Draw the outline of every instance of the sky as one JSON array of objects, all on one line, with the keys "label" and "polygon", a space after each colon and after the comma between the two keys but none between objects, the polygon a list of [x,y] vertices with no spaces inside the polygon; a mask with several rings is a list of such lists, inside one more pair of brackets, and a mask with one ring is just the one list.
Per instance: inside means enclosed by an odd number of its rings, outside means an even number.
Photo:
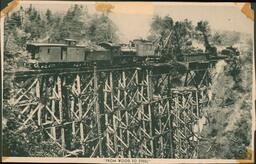
[{"label": "sky", "polygon": [[[153,16],[157,15],[164,16],[168,15],[174,19],[174,21],[177,21],[186,19],[191,20],[194,25],[201,20],[207,20],[209,23],[211,28],[215,30],[225,30],[234,31],[251,34],[253,33],[253,21],[246,17],[241,11],[238,3],[185,3],[163,2],[113,2],[111,3],[114,7],[109,15],[112,20],[117,26],[119,30],[120,40],[124,42],[137,38],[146,38],[149,34],[150,26]],[[44,11],[48,9],[52,10],[54,12],[61,12],[67,11],[71,4],[70,2],[34,2],[25,1],[21,2],[21,6],[28,7],[30,3],[39,10]],[[86,5],[90,13],[99,13],[95,8],[95,2],[75,2],[84,5]]]}]

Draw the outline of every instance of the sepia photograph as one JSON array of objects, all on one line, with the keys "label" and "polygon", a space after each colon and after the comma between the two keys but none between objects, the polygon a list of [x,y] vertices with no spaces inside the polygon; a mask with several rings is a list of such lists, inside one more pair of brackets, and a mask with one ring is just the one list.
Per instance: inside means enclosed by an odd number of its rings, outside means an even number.
[{"label": "sepia photograph", "polygon": [[58,162],[81,163],[136,163],[141,164],[156,163],[253,163],[254,155],[255,107],[254,56],[254,13],[250,3],[148,2],[56,1],[39,1],[18,0],[10,2],[1,12],[1,35],[2,113],[2,148],[3,162]]}]

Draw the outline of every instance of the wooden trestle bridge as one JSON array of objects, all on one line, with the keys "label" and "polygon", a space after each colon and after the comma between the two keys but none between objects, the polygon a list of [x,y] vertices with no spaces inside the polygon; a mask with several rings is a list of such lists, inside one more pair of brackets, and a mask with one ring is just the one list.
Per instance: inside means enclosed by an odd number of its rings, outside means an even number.
[{"label": "wooden trestle bridge", "polygon": [[206,63],[199,63],[186,67],[178,68],[184,75],[184,80],[173,84],[178,75],[173,72],[178,67],[170,64],[161,64],[125,67],[99,68],[96,64],[93,68],[87,69],[26,71],[9,73],[15,76],[13,92],[9,104],[20,111],[19,115],[17,119],[22,120],[22,124],[17,131],[21,131],[29,127],[34,134],[38,131],[43,131],[44,135],[44,140],[50,140],[55,144],[62,148],[65,156],[96,157],[169,158],[197,158],[198,154],[198,147],[199,140],[195,140],[196,135],[193,131],[193,127],[197,122],[204,107],[208,105],[207,88],[210,82],[209,70],[213,64],[211,61]]}]

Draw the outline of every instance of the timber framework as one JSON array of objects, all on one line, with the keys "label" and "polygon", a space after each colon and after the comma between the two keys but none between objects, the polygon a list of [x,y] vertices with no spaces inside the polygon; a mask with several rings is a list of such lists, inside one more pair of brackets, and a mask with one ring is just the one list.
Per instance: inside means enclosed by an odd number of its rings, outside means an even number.
[{"label": "timber framework", "polygon": [[13,107],[19,110],[17,118],[21,124],[18,130],[19,131],[29,128],[31,133],[39,133],[43,134],[41,140],[50,140],[63,150],[63,156],[97,157],[156,158],[198,158],[198,153],[199,135],[192,129],[198,124],[203,108],[208,105],[207,91],[207,87],[211,81],[209,70],[212,67],[210,62],[199,69],[193,68],[189,68],[182,70],[185,76],[184,83],[177,85],[172,84],[177,75],[173,73],[174,66],[170,65],[162,64],[148,66],[99,69],[96,65],[89,70],[62,71],[58,71],[34,73],[28,72],[14,72],[14,85],[11,97],[8,103]]}]

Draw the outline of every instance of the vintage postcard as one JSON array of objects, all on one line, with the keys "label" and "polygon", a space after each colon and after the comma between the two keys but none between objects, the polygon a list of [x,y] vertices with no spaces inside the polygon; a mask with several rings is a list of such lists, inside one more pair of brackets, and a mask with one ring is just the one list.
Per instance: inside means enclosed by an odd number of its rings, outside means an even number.
[{"label": "vintage postcard", "polygon": [[255,105],[254,106],[255,77],[253,52],[254,38],[254,13],[250,3],[132,2],[62,1],[27,1],[17,0],[8,3],[1,11],[1,35],[2,111],[3,162],[54,162],[77,163],[129,163],[133,164],[164,163],[253,163],[254,155]]}]

